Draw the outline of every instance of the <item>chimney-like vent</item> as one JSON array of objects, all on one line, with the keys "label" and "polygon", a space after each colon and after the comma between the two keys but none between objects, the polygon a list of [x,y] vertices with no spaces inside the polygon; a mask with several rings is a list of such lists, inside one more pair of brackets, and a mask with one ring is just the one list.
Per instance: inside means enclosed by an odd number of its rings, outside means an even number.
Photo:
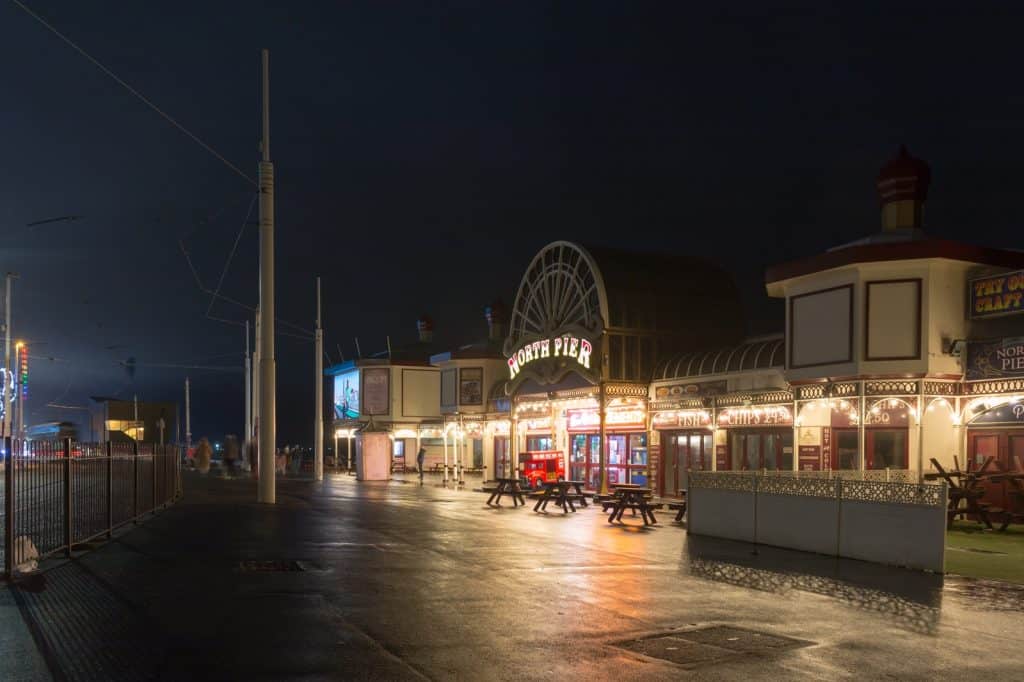
[{"label": "chimney-like vent", "polygon": [[420,342],[425,343],[431,342],[433,337],[433,320],[428,316],[423,314],[417,321],[418,338]]},{"label": "chimney-like vent", "polygon": [[930,170],[927,163],[910,155],[906,147],[901,145],[898,155],[881,168],[877,180],[877,189],[881,206],[881,218],[883,231],[906,229],[921,229],[923,225],[923,217],[924,207],[930,182]]},{"label": "chimney-like vent", "polygon": [[505,307],[502,301],[499,299],[485,306],[484,310],[486,319],[488,324],[488,336],[489,340],[495,341],[503,339],[506,334],[506,312]]}]

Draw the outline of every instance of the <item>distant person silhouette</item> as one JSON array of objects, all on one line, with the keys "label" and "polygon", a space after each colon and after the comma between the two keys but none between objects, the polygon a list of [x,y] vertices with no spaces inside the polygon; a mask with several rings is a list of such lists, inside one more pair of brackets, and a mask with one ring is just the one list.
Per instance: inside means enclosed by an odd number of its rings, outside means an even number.
[{"label": "distant person silhouette", "polygon": [[426,453],[425,448],[421,447],[418,453],[416,458],[419,475],[419,479],[422,486],[424,474],[424,462]]}]

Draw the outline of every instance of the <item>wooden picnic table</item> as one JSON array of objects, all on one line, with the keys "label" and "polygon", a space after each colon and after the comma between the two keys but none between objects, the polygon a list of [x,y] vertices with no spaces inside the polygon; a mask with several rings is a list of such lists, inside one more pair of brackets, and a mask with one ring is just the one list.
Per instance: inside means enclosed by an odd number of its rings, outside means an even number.
[{"label": "wooden picnic table", "polygon": [[620,521],[624,512],[627,508],[633,510],[640,510],[645,526],[657,523],[654,513],[654,509],[660,509],[662,505],[650,502],[652,490],[631,484],[625,485],[616,485],[613,499],[602,503],[604,510],[610,510],[609,523]]},{"label": "wooden picnic table", "polygon": [[999,530],[1004,532],[1012,522],[1024,522],[1024,465],[1019,457],[1014,457],[1015,470],[1009,471],[1003,470],[1000,464],[996,463],[997,472],[986,477],[987,481],[996,484],[1006,483],[1009,488],[1006,492],[1007,508],[1002,510],[1002,523]]},{"label": "wooden picnic table", "polygon": [[927,480],[941,479],[946,481],[948,486],[947,529],[951,528],[955,517],[972,515],[983,523],[990,530],[994,530],[989,513],[1001,513],[1002,509],[993,509],[986,503],[980,501],[987,491],[984,485],[987,471],[994,462],[994,457],[988,457],[976,471],[960,469],[958,460],[954,459],[956,468],[951,471],[946,471],[935,458],[931,458],[931,463],[938,473],[924,475]]},{"label": "wooden picnic table", "polygon": [[687,503],[686,499],[687,491],[684,489],[678,489],[678,495],[679,499],[674,501],[669,501],[667,505],[669,509],[678,511],[673,521],[678,523],[682,521],[684,515],[687,509]]},{"label": "wooden picnic table", "polygon": [[548,504],[553,501],[557,506],[562,508],[564,513],[577,511],[573,501],[579,501],[582,506],[586,506],[585,498],[580,489],[582,482],[559,480],[557,481],[546,481],[541,483],[543,490],[535,493],[537,501],[534,507],[535,512],[545,511]]},{"label": "wooden picnic table", "polygon": [[518,478],[496,478],[497,486],[492,492],[486,503],[489,507],[490,505],[499,506],[502,495],[509,495],[512,497],[514,508],[521,504],[525,506],[526,502],[523,496],[523,491]]}]

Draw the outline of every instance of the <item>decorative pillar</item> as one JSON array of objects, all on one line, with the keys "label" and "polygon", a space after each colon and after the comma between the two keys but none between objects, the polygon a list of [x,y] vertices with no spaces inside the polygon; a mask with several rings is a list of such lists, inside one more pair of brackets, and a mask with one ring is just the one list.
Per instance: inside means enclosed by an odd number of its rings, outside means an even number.
[{"label": "decorative pillar", "polygon": [[608,490],[607,480],[608,476],[607,465],[607,453],[608,449],[606,439],[606,420],[605,409],[606,385],[602,380],[599,386],[599,441],[600,453],[599,457],[600,475],[600,494],[607,494]]},{"label": "decorative pillar", "polygon": [[512,410],[507,448],[508,452],[508,465],[505,474],[505,478],[518,478],[518,420],[513,405]]},{"label": "decorative pillar", "polygon": [[865,435],[866,437],[865,424],[867,418],[865,390],[865,381],[859,381],[859,408],[858,431],[859,471],[866,471],[866,448]]},{"label": "decorative pillar", "polygon": [[925,412],[924,395],[924,381],[919,379],[918,404],[916,413],[918,430],[918,454],[917,458],[918,480],[919,485],[923,483],[923,479],[924,449],[923,445],[924,437],[923,420]]},{"label": "decorative pillar", "polygon": [[448,442],[449,432],[447,419],[443,424],[443,482],[446,486],[448,479]]}]

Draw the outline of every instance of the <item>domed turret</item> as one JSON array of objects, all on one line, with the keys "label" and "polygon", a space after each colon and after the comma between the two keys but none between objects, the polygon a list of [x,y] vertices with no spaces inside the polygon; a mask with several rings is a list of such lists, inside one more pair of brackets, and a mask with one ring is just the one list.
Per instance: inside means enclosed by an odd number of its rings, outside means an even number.
[{"label": "domed turret", "polygon": [[885,164],[880,170],[877,180],[877,189],[881,206],[882,230],[921,229],[923,222],[923,212],[930,181],[930,169],[927,163],[910,155],[905,146],[901,145],[897,156]]}]

